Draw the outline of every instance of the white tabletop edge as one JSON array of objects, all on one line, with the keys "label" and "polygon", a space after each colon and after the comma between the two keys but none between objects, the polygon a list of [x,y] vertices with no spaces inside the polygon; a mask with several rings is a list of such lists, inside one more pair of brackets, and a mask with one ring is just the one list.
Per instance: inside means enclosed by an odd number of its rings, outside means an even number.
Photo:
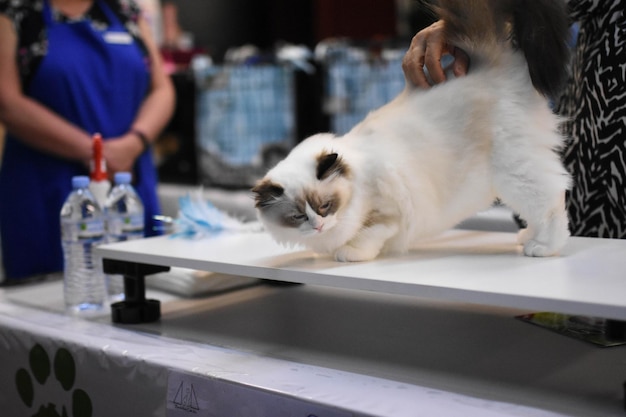
[{"label": "white tabletop edge", "polygon": [[[572,238],[562,257],[552,258],[527,258],[518,253],[514,243],[514,234],[487,232],[453,232],[432,246],[425,246],[425,250],[416,256],[409,255],[397,258],[384,258],[367,263],[342,264],[306,251],[291,250],[272,243],[271,239],[263,233],[220,236],[192,241],[167,236],[101,246],[95,251],[102,257],[133,262],[194,269],[280,281],[395,294],[438,300],[455,301],[539,311],[549,311],[626,320],[626,240]],[[481,245],[485,245],[485,253],[481,252]],[[475,254],[472,244],[479,248]]]}]

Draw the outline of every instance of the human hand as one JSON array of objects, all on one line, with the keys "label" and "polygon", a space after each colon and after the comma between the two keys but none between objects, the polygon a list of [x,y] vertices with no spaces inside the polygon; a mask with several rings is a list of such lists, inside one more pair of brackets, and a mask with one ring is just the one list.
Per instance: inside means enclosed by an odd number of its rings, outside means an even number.
[{"label": "human hand", "polygon": [[[458,77],[465,75],[469,67],[469,57],[464,51],[451,45],[446,42],[444,28],[445,23],[440,20],[425,28],[416,34],[413,38],[409,48],[403,59],[402,66],[403,71],[408,84],[420,88],[428,88],[433,85],[443,82],[447,79],[445,71],[451,69],[454,75]],[[454,59],[450,66],[445,68],[442,65],[442,57],[447,54],[451,55]]]},{"label": "human hand", "polygon": [[141,141],[132,133],[128,133],[121,136],[113,138],[109,138],[103,141],[103,153],[107,166],[108,176],[112,178],[116,172],[132,172],[133,166],[136,160],[143,151],[143,146]]}]

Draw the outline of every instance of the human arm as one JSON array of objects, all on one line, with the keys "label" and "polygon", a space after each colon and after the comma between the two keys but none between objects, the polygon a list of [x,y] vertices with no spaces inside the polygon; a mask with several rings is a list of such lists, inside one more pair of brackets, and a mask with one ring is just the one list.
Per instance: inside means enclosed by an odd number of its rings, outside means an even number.
[{"label": "human arm", "polygon": [[150,91],[144,100],[128,132],[121,136],[104,142],[103,151],[108,170],[112,176],[115,172],[130,171],[135,161],[144,151],[144,144],[140,136],[136,132],[141,132],[149,142],[153,142],[166,125],[173,114],[175,103],[175,95],[173,86],[169,76],[164,72],[161,56],[157,46],[153,39],[148,23],[141,16],[138,23],[142,38],[147,48],[151,69]]},{"label": "human arm", "polygon": [[0,120],[4,125],[6,129],[28,145],[41,151],[71,160],[81,161],[87,164],[91,156],[91,139],[89,133],[60,117],[44,106],[23,94],[20,85],[20,79],[16,62],[18,38],[11,20],[6,15],[0,15]]},{"label": "human arm", "polygon": [[[465,75],[469,66],[469,58],[465,52],[447,43],[444,34],[444,22],[440,20],[418,32],[413,38],[409,48],[403,59],[402,66],[408,85],[421,88],[428,88],[433,84],[437,84],[446,80],[445,70],[441,64],[442,57],[447,54],[453,55],[454,59],[452,66],[452,70],[455,76],[459,77]],[[429,74],[426,74],[425,68]]]}]

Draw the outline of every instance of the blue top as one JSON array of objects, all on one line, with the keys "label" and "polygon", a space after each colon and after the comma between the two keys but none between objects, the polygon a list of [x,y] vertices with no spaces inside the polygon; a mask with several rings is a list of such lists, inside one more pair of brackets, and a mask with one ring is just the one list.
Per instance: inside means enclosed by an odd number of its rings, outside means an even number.
[{"label": "blue top", "polygon": [[[104,0],[95,0],[95,6],[101,10],[111,24],[105,28],[86,19],[75,21],[55,20],[48,0],[44,0],[42,15],[46,28],[48,50],[25,91],[27,95],[69,121],[90,132],[101,132],[104,139],[121,136],[129,130],[150,86],[150,67],[138,44]],[[31,148],[17,137],[7,134],[2,164],[0,170],[0,230],[5,271],[8,280],[64,270],[59,215],[64,201],[72,189],[72,176],[88,174],[86,167],[79,162],[63,159]],[[157,177],[150,151],[146,150],[137,160],[133,169],[134,185],[145,207],[146,234],[156,234],[154,217],[159,211],[156,189]]]}]

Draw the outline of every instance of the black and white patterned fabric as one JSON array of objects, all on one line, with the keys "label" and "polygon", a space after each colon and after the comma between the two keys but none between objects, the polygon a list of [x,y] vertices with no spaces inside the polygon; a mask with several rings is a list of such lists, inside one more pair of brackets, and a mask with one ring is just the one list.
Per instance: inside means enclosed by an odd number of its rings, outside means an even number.
[{"label": "black and white patterned fabric", "polygon": [[570,219],[570,229],[573,235],[595,237],[626,238],[626,23],[624,12],[626,0],[568,0],[572,17],[579,25],[578,43],[573,57],[571,77],[562,96],[556,103],[556,111],[565,117],[564,130],[569,139],[564,151],[564,161],[573,178],[573,188],[568,196],[568,208]]}]

